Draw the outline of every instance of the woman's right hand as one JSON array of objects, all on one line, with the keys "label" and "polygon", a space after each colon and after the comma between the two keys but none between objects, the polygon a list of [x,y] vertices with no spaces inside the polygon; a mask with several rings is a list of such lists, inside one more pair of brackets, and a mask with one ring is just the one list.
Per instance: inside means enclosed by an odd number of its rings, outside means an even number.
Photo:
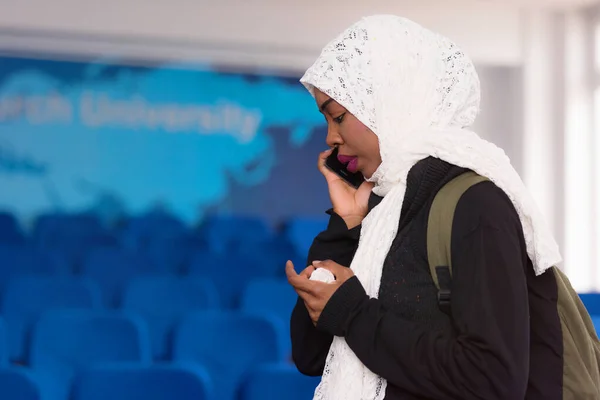
[{"label": "woman's right hand", "polygon": [[319,170],[324,176],[328,185],[330,197],[333,207],[334,212],[340,216],[345,222],[349,230],[361,224],[368,211],[368,202],[373,186],[370,182],[363,182],[359,188],[355,189],[334,173],[325,166],[325,161],[334,149],[331,149],[319,154],[318,165]]}]

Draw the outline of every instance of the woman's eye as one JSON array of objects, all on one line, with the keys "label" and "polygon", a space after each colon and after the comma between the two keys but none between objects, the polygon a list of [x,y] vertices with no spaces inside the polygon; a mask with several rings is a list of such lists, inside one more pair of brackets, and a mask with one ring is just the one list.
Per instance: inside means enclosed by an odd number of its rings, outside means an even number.
[{"label": "woman's eye", "polygon": [[342,123],[343,120],[345,116],[345,113],[335,118],[333,118],[334,121],[339,124]]}]

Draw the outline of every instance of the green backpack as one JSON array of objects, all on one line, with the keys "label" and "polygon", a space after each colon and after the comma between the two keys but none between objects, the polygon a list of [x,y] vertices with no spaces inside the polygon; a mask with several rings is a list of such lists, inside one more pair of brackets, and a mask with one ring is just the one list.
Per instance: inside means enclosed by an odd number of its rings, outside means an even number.
[{"label": "green backpack", "polygon": [[[558,299],[557,306],[562,329],[563,341],[563,400],[575,400],[600,399],[600,342],[591,319],[585,307],[564,273],[555,266],[545,273],[554,273],[558,288]],[[488,179],[471,172],[467,172],[457,177],[445,185],[438,193],[433,202],[428,221],[427,244],[428,258],[432,277],[438,290],[438,301],[440,308],[449,314],[451,291],[452,268],[451,261],[451,235],[454,213],[460,197],[471,187]]]}]

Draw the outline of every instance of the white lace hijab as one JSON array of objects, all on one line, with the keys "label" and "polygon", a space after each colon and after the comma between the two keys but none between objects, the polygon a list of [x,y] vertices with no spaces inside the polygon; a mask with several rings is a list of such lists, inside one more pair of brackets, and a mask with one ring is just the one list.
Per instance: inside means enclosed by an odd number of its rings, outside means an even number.
[{"label": "white lace hijab", "polygon": [[[397,231],[409,169],[420,160],[432,155],[455,165],[471,169],[488,178],[504,191],[513,202],[522,223],[528,253],[538,275],[561,260],[558,248],[526,188],[503,151],[467,129],[474,122],[479,110],[480,93],[479,80],[471,60],[451,41],[406,19],[388,15],[364,17],[327,45],[318,59],[307,71],[301,81],[311,92],[317,88],[338,102],[374,132],[379,140],[382,163],[370,180],[375,183],[374,192],[385,197],[381,203],[371,211],[363,221],[358,249],[350,266],[371,298],[378,297],[383,264]],[[315,393],[315,400],[381,400],[385,395],[386,381],[372,372],[358,359],[342,337],[335,337],[328,354],[322,380]]]}]

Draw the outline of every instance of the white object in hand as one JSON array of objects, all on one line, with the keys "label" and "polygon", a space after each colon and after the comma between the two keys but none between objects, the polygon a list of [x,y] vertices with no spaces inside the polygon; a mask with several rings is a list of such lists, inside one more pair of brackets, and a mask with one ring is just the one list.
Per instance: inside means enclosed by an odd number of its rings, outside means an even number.
[{"label": "white object in hand", "polygon": [[324,268],[318,268],[310,275],[310,280],[318,281],[326,283],[331,283],[335,281],[335,277],[332,272]]}]

